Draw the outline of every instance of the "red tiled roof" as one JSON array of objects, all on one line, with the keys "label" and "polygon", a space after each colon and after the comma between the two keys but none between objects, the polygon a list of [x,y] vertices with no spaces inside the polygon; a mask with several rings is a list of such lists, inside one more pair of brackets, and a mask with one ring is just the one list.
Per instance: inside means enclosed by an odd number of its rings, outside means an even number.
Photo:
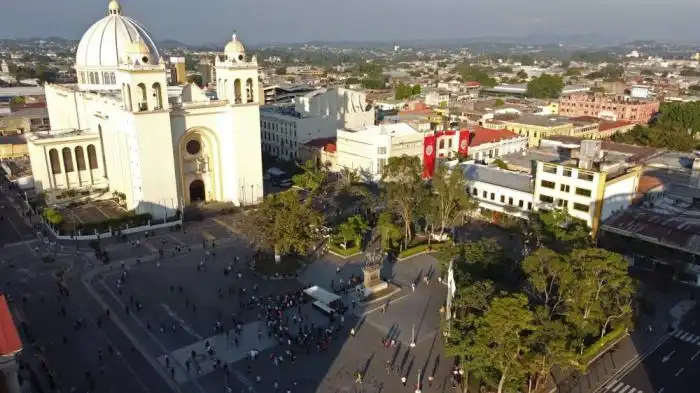
[{"label": "red tiled roof", "polygon": [[606,131],[612,129],[630,125],[634,124],[633,123],[621,120],[617,120],[619,121],[602,121],[599,126],[599,130],[602,131]]},{"label": "red tiled roof", "polygon": [[482,144],[498,142],[502,140],[510,139],[518,137],[517,134],[507,130],[499,129],[489,129],[481,127],[476,127],[470,130],[470,135],[469,146],[478,146]]},{"label": "red tiled roof", "polygon": [[337,138],[333,137],[329,137],[327,138],[319,138],[311,140],[303,144],[306,146],[311,147],[322,148],[329,144],[335,144]]},{"label": "red tiled roof", "polygon": [[479,87],[481,86],[480,82],[476,81],[469,81],[465,82],[465,85],[469,87]]},{"label": "red tiled roof", "polygon": [[0,295],[0,356],[11,355],[22,350],[22,345],[18,333],[13,321],[6,299],[4,295]]}]

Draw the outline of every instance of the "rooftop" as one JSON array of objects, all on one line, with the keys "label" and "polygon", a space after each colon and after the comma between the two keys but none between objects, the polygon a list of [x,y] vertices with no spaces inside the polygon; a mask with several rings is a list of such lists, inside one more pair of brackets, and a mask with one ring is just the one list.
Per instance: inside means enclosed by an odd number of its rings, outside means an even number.
[{"label": "rooftop", "polygon": [[505,170],[491,166],[486,166],[473,163],[462,163],[459,164],[463,171],[466,179],[469,181],[477,181],[527,193],[532,193],[532,180],[531,176],[524,174]]},{"label": "rooftop", "polygon": [[470,130],[469,146],[478,146],[483,144],[499,142],[500,141],[509,139],[520,138],[520,136],[510,131],[506,130],[489,129],[481,127],[475,127]]},{"label": "rooftop", "polygon": [[695,254],[700,254],[700,208],[691,195],[669,195],[671,196],[654,201],[653,205],[648,203],[640,207],[628,208],[612,216],[603,224],[602,229],[671,247]]},{"label": "rooftop", "polygon": [[401,122],[399,123],[394,123],[377,125],[369,126],[363,129],[355,129],[357,130],[350,129],[340,130],[348,132],[378,135],[388,135],[394,137],[398,137],[411,135],[418,134],[423,134],[417,130],[410,125],[406,123]]},{"label": "rooftop", "polygon": [[521,124],[542,127],[553,127],[560,126],[568,124],[574,124],[571,118],[559,116],[542,116],[527,114],[513,118],[499,118],[497,119],[506,123]]},{"label": "rooftop", "polygon": [[305,146],[319,149],[323,149],[329,152],[335,152],[336,148],[336,144],[337,138],[335,137],[329,137],[327,138],[319,138],[311,140],[303,144]]}]

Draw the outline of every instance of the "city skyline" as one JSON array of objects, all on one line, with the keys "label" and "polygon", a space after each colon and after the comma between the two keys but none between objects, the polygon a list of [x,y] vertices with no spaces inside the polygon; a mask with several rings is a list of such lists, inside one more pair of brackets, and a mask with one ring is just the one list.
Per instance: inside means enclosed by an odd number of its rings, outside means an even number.
[{"label": "city skyline", "polygon": [[[700,14],[700,4],[684,0],[671,0],[661,4],[642,4],[628,0],[598,0],[593,2],[566,4],[552,0],[533,0],[526,7],[514,0],[506,0],[486,5],[472,1],[434,0],[429,6],[417,0],[361,0],[345,3],[300,0],[288,3],[277,0],[264,0],[238,4],[221,0],[210,0],[200,13],[182,0],[151,0],[147,2],[120,0],[124,13],[145,25],[157,41],[176,40],[192,45],[225,43],[235,29],[243,41],[250,44],[320,41],[402,41],[420,38],[425,40],[538,35],[592,34],[626,39],[695,40],[694,15]],[[24,0],[3,5],[0,15],[0,38],[55,37],[78,39],[87,27],[106,14],[107,1],[73,0],[68,7],[66,3],[44,0]],[[37,8],[45,11],[36,14]]]}]

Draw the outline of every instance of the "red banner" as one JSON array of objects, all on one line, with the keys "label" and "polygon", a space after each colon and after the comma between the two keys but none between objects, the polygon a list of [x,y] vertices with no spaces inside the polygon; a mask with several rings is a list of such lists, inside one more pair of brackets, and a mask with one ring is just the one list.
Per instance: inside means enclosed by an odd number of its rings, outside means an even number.
[{"label": "red banner", "polygon": [[423,172],[422,177],[425,179],[432,177],[434,170],[436,154],[436,136],[433,134],[429,134],[424,137],[423,160]]},{"label": "red banner", "polygon": [[459,136],[458,153],[463,156],[467,156],[468,154],[469,140],[470,136],[470,132],[468,129],[464,129],[459,131]]}]

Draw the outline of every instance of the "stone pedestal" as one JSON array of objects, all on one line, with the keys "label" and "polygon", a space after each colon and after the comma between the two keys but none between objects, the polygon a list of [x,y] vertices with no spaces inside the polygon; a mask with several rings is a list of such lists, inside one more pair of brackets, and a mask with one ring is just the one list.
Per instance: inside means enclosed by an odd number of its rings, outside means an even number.
[{"label": "stone pedestal", "polygon": [[367,297],[376,292],[386,289],[388,286],[388,284],[380,279],[380,271],[381,267],[378,265],[365,265],[362,269],[364,277],[363,283],[361,291],[363,297]]}]

